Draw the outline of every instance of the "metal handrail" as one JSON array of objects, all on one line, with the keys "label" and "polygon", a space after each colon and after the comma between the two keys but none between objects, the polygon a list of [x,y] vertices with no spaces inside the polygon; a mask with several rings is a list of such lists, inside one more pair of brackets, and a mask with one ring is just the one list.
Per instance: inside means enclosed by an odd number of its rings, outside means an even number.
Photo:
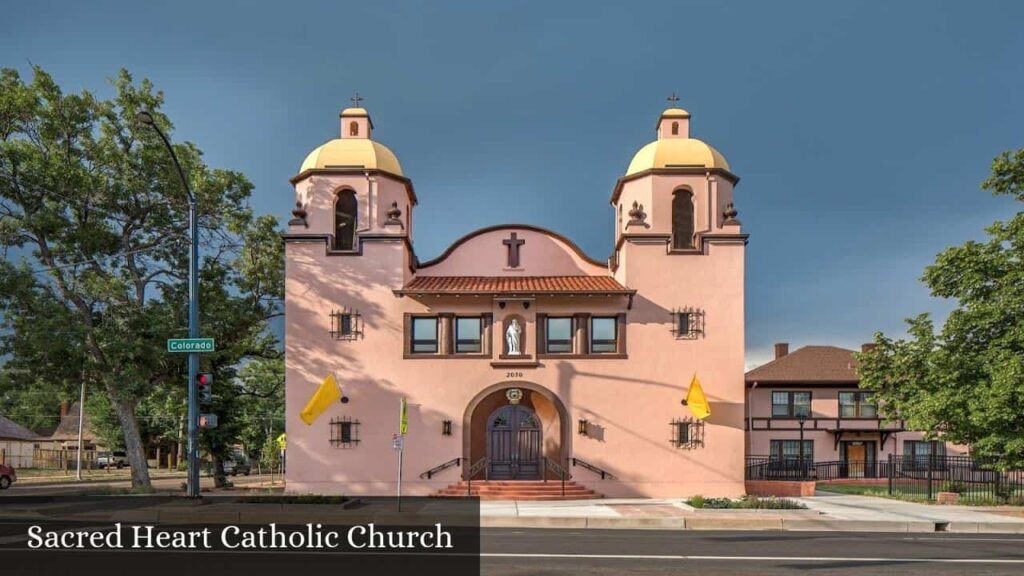
[{"label": "metal handrail", "polygon": [[483,469],[485,473],[485,480],[487,480],[489,475],[489,457],[484,456],[470,466],[467,472],[467,496],[471,496],[472,478]]},{"label": "metal handrail", "polygon": [[545,462],[543,480],[547,483],[547,473],[549,469],[557,474],[557,476],[560,480],[561,484],[561,495],[565,497],[565,481],[572,476],[567,472],[567,470],[556,462],[546,457],[542,458]]},{"label": "metal handrail", "polygon": [[420,479],[431,479],[433,475],[435,475],[446,469],[456,466],[460,466],[463,459],[464,458],[458,457],[441,464],[419,475]]},{"label": "metal handrail", "polygon": [[601,468],[591,464],[578,458],[573,457],[571,460],[574,467],[578,465],[600,475],[602,480],[607,479],[614,479],[614,476],[609,472]]}]

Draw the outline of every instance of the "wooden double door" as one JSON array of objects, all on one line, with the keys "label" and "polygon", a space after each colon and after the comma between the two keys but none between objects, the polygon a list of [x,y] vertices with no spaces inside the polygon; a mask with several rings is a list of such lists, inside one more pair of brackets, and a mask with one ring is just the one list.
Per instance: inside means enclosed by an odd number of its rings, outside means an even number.
[{"label": "wooden double door", "polygon": [[489,479],[499,480],[528,479],[540,479],[542,472],[542,430],[539,419],[530,407],[519,405],[506,405],[495,410],[489,418],[487,425],[487,442],[489,462]]}]

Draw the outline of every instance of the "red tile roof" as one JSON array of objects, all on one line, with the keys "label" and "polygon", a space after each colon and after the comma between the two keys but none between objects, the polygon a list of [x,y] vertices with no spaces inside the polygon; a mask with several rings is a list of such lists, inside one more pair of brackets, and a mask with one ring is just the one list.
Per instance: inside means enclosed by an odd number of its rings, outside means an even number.
[{"label": "red tile roof", "polygon": [[859,383],[854,355],[855,351],[832,346],[806,346],[765,364],[746,373],[746,382],[810,384],[817,383]]},{"label": "red tile roof", "polygon": [[592,294],[633,294],[636,290],[629,290],[611,277],[601,276],[525,276],[521,277],[499,276],[418,276],[401,289],[394,291],[399,294],[535,294],[539,293]]}]

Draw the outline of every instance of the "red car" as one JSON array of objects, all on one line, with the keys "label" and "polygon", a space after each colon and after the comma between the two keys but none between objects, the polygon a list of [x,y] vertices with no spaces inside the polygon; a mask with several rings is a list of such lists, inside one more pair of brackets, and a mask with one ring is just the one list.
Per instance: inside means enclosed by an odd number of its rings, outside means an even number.
[{"label": "red car", "polygon": [[0,464],[0,489],[8,489],[12,483],[17,480],[17,477],[14,468]]}]

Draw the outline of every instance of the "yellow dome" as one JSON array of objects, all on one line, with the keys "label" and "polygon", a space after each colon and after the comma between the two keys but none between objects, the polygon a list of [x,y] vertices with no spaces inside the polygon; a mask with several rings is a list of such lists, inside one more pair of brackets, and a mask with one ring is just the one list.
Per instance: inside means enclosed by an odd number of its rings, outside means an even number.
[{"label": "yellow dome", "polygon": [[343,117],[350,116],[368,116],[368,113],[366,109],[361,107],[351,107],[343,110],[339,115]]},{"label": "yellow dome", "polygon": [[312,169],[337,168],[355,168],[376,169],[400,176],[404,176],[398,160],[394,153],[386,146],[366,138],[348,138],[331,140],[312,151],[302,163],[299,173]]},{"label": "yellow dome", "polygon": [[636,153],[629,165],[625,176],[632,175],[649,169],[662,168],[699,167],[723,169],[729,171],[729,166],[723,155],[709,145],[697,139],[677,138],[664,138],[647,144]]},{"label": "yellow dome", "polygon": [[684,109],[680,108],[672,107],[674,108],[669,108],[663,111],[660,118],[690,118],[690,113]]}]

